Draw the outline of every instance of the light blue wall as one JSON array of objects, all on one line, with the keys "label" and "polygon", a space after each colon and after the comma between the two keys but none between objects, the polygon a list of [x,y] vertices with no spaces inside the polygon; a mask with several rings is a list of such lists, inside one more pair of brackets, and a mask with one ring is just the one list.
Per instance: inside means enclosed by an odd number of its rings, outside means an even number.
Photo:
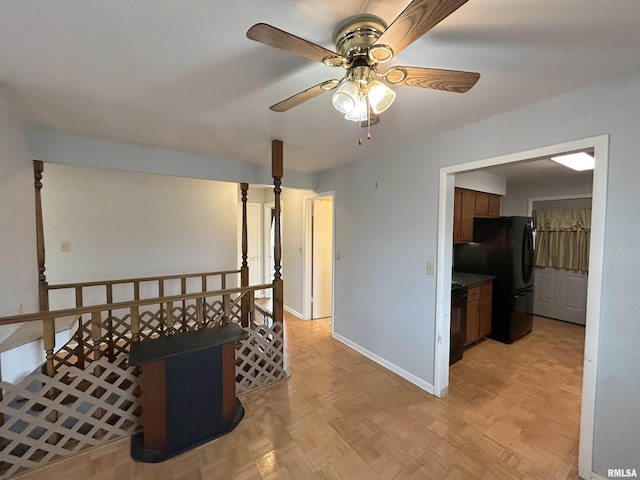
[{"label": "light blue wall", "polygon": [[[4,100],[0,97],[0,316],[18,314],[21,306],[25,314],[39,309],[38,298],[38,272],[37,268],[34,187],[33,168],[26,141],[26,130],[23,124],[11,116]],[[0,328],[0,341],[11,333],[11,327]]]},{"label": "light blue wall", "polygon": [[[159,148],[153,148],[75,136],[52,131],[44,128],[33,127],[29,129],[28,142],[31,155],[35,158],[46,162],[115,169],[126,171],[153,173],[239,183],[243,182],[268,185],[273,183],[270,164],[271,158],[266,159],[269,166],[258,165],[249,163],[209,156],[192,154]],[[318,174],[285,169],[282,183],[284,187],[313,189],[316,185]],[[286,144],[285,146],[285,166],[286,164]]]},{"label": "light blue wall", "polygon": [[640,198],[640,72],[595,86],[573,92],[406,146],[402,149],[323,172],[318,177],[318,191],[336,190],[336,251],[342,254],[335,271],[335,331],[341,335],[425,381],[433,384],[435,313],[435,277],[425,276],[425,262],[436,259],[437,237],[438,183],[439,168],[609,133],[610,147],[606,229],[594,451],[594,470],[603,476],[610,467],[640,468],[640,347],[639,295],[640,287],[640,257],[637,252],[640,227],[637,211]]}]

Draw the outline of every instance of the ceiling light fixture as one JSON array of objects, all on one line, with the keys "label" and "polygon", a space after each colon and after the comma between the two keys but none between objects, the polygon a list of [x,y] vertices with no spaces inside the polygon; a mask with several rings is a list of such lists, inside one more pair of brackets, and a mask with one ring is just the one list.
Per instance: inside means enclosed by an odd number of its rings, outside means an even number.
[{"label": "ceiling light fixture", "polygon": [[[463,93],[473,87],[480,77],[480,73],[398,65],[382,69],[382,65],[392,60],[403,50],[463,5],[468,0],[411,0],[404,9],[389,25],[382,19],[374,15],[364,13],[349,17],[340,23],[334,31],[334,51],[265,23],[256,23],[245,33],[249,39],[323,63],[329,67],[346,69],[346,73],[306,89],[269,107],[273,112],[285,112],[330,90],[337,89],[332,98],[332,104],[348,120],[359,122],[359,127],[368,129],[367,137],[371,138],[370,127],[380,122],[380,113],[386,110],[394,101],[396,94],[388,85],[400,85]],[[361,137],[357,143],[363,144]]]},{"label": "ceiling light fixture", "polygon": [[[351,69],[341,82],[339,87],[332,97],[332,104],[347,120],[364,123],[370,128],[372,118],[372,114],[380,114],[390,107],[396,96],[395,92],[378,80],[371,79],[372,69],[368,66],[358,66]],[[367,138],[371,139],[371,135],[369,130]]]},{"label": "ceiling light fixture", "polygon": [[551,160],[555,162],[563,165],[574,170],[579,171],[593,170],[595,166],[595,160],[593,156],[588,154],[584,152],[578,152],[580,153],[575,153],[551,157]]}]

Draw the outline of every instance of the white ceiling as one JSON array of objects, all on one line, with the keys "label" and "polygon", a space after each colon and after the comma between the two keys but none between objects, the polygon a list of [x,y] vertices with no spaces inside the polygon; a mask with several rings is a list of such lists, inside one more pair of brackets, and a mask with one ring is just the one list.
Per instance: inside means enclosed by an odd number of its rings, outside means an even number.
[{"label": "white ceiling", "polygon": [[329,95],[323,95],[284,113],[270,112],[268,106],[328,78],[339,78],[341,74],[323,65],[246,39],[245,32],[254,23],[265,22],[332,49],[332,31],[343,18],[362,12],[374,13],[389,22],[406,6],[408,0],[225,0],[58,0],[51,2],[32,0],[0,0],[0,93],[30,123],[77,135],[204,154],[264,164],[270,163],[270,141],[275,138],[285,141],[285,167],[305,171],[317,171],[392,149],[417,138],[423,138],[571,90],[640,69],[640,0],[472,0],[397,56],[392,63],[481,72],[479,83],[465,95],[397,85],[397,100],[373,129],[373,139],[359,148],[355,123],[346,121],[332,108]]},{"label": "white ceiling", "polygon": [[499,175],[506,178],[508,182],[518,183],[524,181],[530,182],[545,179],[553,179],[575,177],[593,178],[593,170],[581,171],[576,171],[546,158],[547,159],[540,159],[528,160],[490,167],[484,167],[481,171]]}]

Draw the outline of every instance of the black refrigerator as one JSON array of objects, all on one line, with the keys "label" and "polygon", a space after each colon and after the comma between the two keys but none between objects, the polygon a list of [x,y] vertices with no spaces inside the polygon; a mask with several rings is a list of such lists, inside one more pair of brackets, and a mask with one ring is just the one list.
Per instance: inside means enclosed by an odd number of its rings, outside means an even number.
[{"label": "black refrigerator", "polygon": [[512,343],[531,332],[533,320],[533,220],[529,217],[514,216],[494,218],[474,218],[473,243],[454,245],[454,271],[471,272],[494,276],[492,307],[492,327],[491,338],[506,343]]}]

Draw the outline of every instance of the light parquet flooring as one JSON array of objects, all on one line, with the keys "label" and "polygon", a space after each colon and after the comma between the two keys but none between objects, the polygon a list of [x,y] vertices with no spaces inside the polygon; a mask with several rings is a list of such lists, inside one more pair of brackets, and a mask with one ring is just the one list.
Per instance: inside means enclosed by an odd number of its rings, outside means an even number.
[{"label": "light parquet flooring", "polygon": [[487,340],[465,351],[463,360],[452,366],[449,396],[437,399],[331,338],[327,322],[301,321],[286,313],[286,329],[290,380],[240,397],[247,411],[244,419],[232,433],[161,464],[134,463],[129,456],[129,439],[124,439],[21,476],[21,480],[58,480],[75,478],[90,480],[156,479],[319,480],[346,479],[386,480],[471,479],[576,479],[584,328],[536,317],[533,334],[510,346]]}]

